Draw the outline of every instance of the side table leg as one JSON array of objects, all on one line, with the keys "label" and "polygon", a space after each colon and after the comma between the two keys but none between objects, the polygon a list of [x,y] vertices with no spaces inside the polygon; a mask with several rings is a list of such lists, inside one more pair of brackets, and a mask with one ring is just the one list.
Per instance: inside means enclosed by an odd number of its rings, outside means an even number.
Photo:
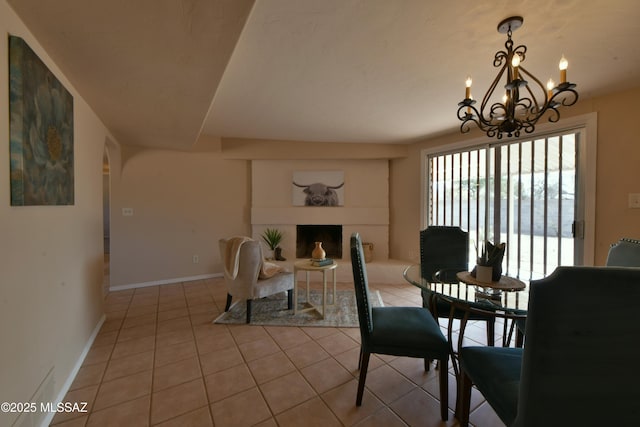
[{"label": "side table leg", "polygon": [[297,313],[298,299],[298,290],[297,275],[298,271],[294,266],[294,299],[293,303],[294,307],[294,315],[298,314]]},{"label": "side table leg", "polygon": [[326,302],[327,294],[326,296],[327,285],[326,274],[326,270],[322,270],[323,280],[323,287],[322,308],[322,317],[324,320],[326,313],[326,306],[327,300]]}]

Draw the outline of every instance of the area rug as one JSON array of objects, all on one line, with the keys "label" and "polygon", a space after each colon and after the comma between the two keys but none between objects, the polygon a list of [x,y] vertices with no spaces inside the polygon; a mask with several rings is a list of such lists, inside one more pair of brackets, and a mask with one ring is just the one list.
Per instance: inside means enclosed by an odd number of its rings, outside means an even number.
[{"label": "area rug", "polygon": [[[314,310],[303,312],[298,311],[295,316],[292,310],[287,310],[287,303],[286,292],[253,301],[252,310],[251,324],[258,325],[316,327],[359,327],[358,316],[354,291],[341,290],[337,292],[337,305],[326,305],[327,314],[323,320],[318,311]],[[246,324],[246,301],[238,301],[232,305],[229,311],[224,313],[214,320],[214,323],[225,324]],[[310,302],[321,309],[322,291],[318,290],[310,290]],[[375,307],[384,306],[379,291],[371,292],[371,305]],[[303,309],[310,306],[306,303],[306,294],[303,290],[298,293],[298,310]],[[332,295],[328,292],[328,301],[332,302]]]}]

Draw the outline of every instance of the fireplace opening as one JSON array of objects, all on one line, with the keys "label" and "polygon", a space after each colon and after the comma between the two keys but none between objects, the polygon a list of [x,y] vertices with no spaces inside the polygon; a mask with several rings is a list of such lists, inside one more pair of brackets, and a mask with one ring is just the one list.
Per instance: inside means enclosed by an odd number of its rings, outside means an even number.
[{"label": "fireplace opening", "polygon": [[342,259],[342,225],[297,225],[296,234],[296,258],[310,258],[316,242],[322,242],[322,246],[326,253],[327,258]]}]

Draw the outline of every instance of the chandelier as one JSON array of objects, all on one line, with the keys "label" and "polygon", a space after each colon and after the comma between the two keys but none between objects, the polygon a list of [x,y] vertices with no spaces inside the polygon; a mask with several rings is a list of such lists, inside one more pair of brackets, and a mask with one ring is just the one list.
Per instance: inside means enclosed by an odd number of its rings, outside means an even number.
[{"label": "chandelier", "polygon": [[[546,87],[520,64],[524,62],[527,48],[524,44],[513,48],[512,33],[523,25],[523,18],[518,16],[504,19],[498,26],[498,33],[507,34],[506,49],[496,52],[493,63],[495,67],[500,69],[496,77],[482,100],[479,110],[471,94],[472,79],[467,77],[465,99],[458,104],[458,117],[462,122],[460,129],[463,134],[469,132],[471,122],[475,124],[490,137],[501,139],[503,135],[519,137],[522,131],[529,133],[534,131],[536,122],[549,111],[549,122],[557,122],[560,117],[558,106],[571,106],[577,102],[578,94],[575,89],[576,85],[566,81],[567,60],[563,56],[560,62],[560,83],[556,86],[553,80],[549,79]],[[500,103],[495,101],[501,94],[496,91],[498,84],[506,73],[505,91]],[[530,84],[525,78],[531,80],[534,84]]]}]

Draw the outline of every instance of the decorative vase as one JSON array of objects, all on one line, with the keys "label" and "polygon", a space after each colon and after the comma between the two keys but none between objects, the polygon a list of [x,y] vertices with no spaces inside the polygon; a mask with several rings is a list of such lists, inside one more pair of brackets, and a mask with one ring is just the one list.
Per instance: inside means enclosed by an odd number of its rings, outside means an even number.
[{"label": "decorative vase", "polygon": [[315,242],[315,246],[312,252],[312,259],[317,260],[324,260],[326,257],[326,253],[324,249],[322,247],[322,242]]},{"label": "decorative vase", "polygon": [[490,266],[485,266],[477,265],[476,268],[476,280],[480,282],[488,283],[492,282],[492,278],[493,268]]}]

